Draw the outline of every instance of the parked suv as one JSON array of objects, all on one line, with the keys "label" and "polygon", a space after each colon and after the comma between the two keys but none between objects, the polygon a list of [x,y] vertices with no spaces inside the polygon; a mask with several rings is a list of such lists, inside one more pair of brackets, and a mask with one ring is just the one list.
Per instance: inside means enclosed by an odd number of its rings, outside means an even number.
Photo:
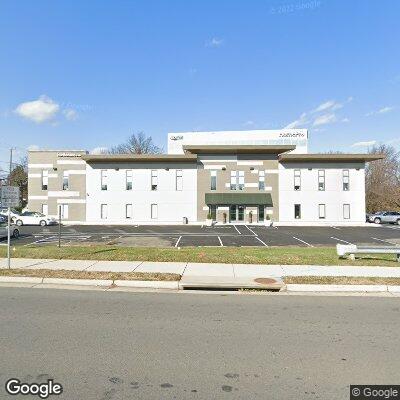
[{"label": "parked suv", "polygon": [[[8,236],[8,222],[6,217],[2,216],[0,216],[0,239]],[[18,228],[12,225],[11,224],[10,231],[11,235],[13,238],[17,238],[20,236],[20,232]]]},{"label": "parked suv", "polygon": [[379,212],[369,215],[369,221],[377,224],[386,223],[394,223],[400,225],[400,213],[398,212],[393,211],[389,211],[387,212]]}]

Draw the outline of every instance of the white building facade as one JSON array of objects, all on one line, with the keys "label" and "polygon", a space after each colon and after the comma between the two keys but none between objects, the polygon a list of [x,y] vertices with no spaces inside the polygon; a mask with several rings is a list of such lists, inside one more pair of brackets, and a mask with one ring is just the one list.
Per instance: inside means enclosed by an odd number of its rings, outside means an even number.
[{"label": "white building facade", "polygon": [[295,225],[361,225],[365,223],[365,163],[382,158],[365,154],[307,154],[308,131],[295,129],[278,131],[206,132],[173,133],[168,135],[168,154],[154,155],[92,155],[82,151],[32,151],[29,155],[29,175],[28,206],[30,210],[44,212],[56,217],[61,208],[64,222],[95,224],[175,224],[187,223],[200,224],[211,218],[215,223]]}]

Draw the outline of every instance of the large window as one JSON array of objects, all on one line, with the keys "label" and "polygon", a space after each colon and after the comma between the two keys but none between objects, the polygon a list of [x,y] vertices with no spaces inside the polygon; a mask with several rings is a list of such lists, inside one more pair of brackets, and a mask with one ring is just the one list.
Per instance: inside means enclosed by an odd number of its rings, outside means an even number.
[{"label": "large window", "polygon": [[210,179],[211,177],[210,185],[210,189],[212,190],[216,190],[217,188],[217,172],[216,170],[212,170],[211,172],[210,170]]},{"label": "large window", "polygon": [[295,170],[294,171],[294,190],[297,191],[301,190],[301,171],[297,169]]},{"label": "large window", "polygon": [[156,170],[152,170],[151,173],[151,189],[152,191],[156,191],[158,186],[158,171]]},{"label": "large window", "polygon": [[265,218],[265,206],[263,205],[259,205],[258,208],[258,222],[264,222]]},{"label": "large window", "polygon": [[211,217],[211,219],[215,221],[216,219],[216,209],[217,209],[216,205],[210,205],[209,208],[209,213]]},{"label": "large window", "polygon": [[126,190],[132,190],[133,186],[133,171],[131,170],[126,170]]},{"label": "large window", "polygon": [[68,190],[69,188],[69,173],[65,171],[63,173],[62,190]]},{"label": "large window", "polygon": [[67,204],[62,204],[58,207],[60,207],[61,217],[61,219],[68,219],[69,217],[69,205]]},{"label": "large window", "polygon": [[349,191],[350,189],[349,174],[349,170],[343,170],[343,191]]},{"label": "large window", "polygon": [[133,215],[133,211],[132,204],[126,204],[125,209],[126,219],[132,219]]},{"label": "large window", "polygon": [[230,189],[233,190],[243,190],[245,186],[244,173],[244,171],[231,171]]},{"label": "large window", "polygon": [[294,207],[294,213],[295,219],[301,219],[301,205],[299,204],[295,204]]},{"label": "large window", "polygon": [[48,170],[43,170],[42,173],[42,190],[47,190],[48,188]]},{"label": "large window", "polygon": [[101,204],[101,219],[107,219],[108,215],[107,214],[107,204]]},{"label": "large window", "polygon": [[326,215],[325,214],[325,204],[319,204],[319,219],[325,219]]},{"label": "large window", "polygon": [[156,204],[151,204],[151,219],[158,219],[158,205]]},{"label": "large window", "polygon": [[318,190],[320,191],[324,191],[325,189],[325,170],[318,170]]},{"label": "large window", "polygon": [[346,219],[350,219],[350,204],[343,204],[343,218]]},{"label": "large window", "polygon": [[107,170],[101,170],[101,190],[107,190]]},{"label": "large window", "polygon": [[183,189],[183,171],[181,170],[176,170],[176,191],[182,191]]},{"label": "large window", "polygon": [[259,171],[259,179],[258,186],[259,190],[265,190],[265,171],[263,170],[261,171]]},{"label": "large window", "polygon": [[48,204],[42,204],[41,210],[43,212],[41,213],[47,216],[48,214]]}]

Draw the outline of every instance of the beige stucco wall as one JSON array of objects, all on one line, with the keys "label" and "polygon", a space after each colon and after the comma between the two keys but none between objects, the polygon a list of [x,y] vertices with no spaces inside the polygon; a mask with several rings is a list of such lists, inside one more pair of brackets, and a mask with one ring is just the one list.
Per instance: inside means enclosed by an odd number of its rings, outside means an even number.
[{"label": "beige stucco wall", "polygon": [[[28,207],[30,211],[42,211],[42,204],[48,204],[48,214],[51,216],[58,216],[58,204],[68,204],[68,216],[67,221],[85,221],[86,217],[86,163],[82,160],[80,156],[87,153],[83,151],[29,151],[28,158]],[[42,190],[42,171],[47,169],[49,176],[47,190]],[[63,175],[65,171],[69,173],[69,186],[68,190],[62,191],[62,185]]]},{"label": "beige stucco wall", "polygon": [[[259,176],[259,170],[265,170],[265,193],[271,193],[273,207],[266,207],[265,216],[270,218],[275,221],[279,220],[279,181],[278,166],[279,164],[277,155],[199,155],[198,160],[197,201],[197,211],[198,221],[202,221],[206,219],[208,212],[208,208],[205,202],[205,193],[261,193],[258,188]],[[231,171],[244,171],[245,188],[241,191],[234,191],[230,190]],[[217,187],[215,191],[210,190],[211,176],[211,170],[217,171]],[[253,211],[253,222],[257,222],[257,207],[248,207],[246,211],[245,222],[249,222],[249,211]],[[227,213],[227,220],[229,223],[229,210],[221,209],[217,210],[217,221],[222,223],[223,217],[223,212]]]}]

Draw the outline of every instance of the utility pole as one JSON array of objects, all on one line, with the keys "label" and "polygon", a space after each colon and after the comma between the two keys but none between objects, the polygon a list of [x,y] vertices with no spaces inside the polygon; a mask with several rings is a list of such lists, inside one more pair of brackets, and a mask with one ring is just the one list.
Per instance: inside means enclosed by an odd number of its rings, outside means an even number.
[{"label": "utility pole", "polygon": [[13,152],[14,148],[11,147],[10,150],[10,158],[9,173],[9,177],[8,182],[10,187],[11,185],[11,178],[12,168],[12,164]]}]

